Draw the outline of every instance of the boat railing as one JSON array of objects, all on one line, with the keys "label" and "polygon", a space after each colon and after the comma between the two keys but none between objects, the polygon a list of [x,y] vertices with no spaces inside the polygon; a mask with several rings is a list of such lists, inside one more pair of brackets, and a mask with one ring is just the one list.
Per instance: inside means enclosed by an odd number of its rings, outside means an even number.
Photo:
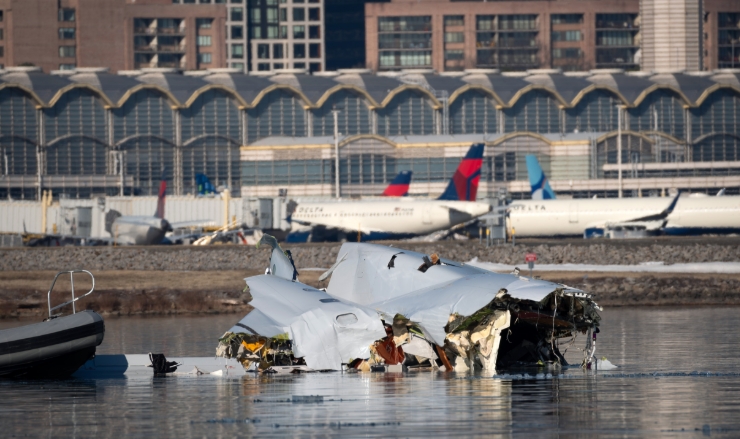
[{"label": "boat railing", "polygon": [[[49,314],[49,319],[52,319],[52,311],[63,307],[72,303],[73,311],[74,315],[76,312],[75,302],[80,299],[86,297],[94,291],[95,281],[93,274],[89,271],[85,270],[69,270],[67,271],[61,271],[56,274],[47,295]],[[51,308],[51,293],[58,278],[62,275],[68,273],[70,276],[72,299],[71,300]],[[89,275],[92,281],[92,287],[88,292],[75,298],[74,275],[76,273],[85,273]]]}]

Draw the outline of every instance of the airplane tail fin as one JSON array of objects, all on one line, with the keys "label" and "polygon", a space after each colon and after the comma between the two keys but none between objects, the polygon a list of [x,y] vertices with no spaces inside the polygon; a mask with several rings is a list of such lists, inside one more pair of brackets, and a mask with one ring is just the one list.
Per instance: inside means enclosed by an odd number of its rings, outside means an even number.
[{"label": "airplane tail fin", "polygon": [[550,185],[548,180],[543,171],[538,160],[535,155],[527,155],[526,160],[527,170],[531,187],[531,195],[533,200],[539,200],[556,199],[556,196]]},{"label": "airplane tail fin", "polygon": [[198,195],[203,195],[216,193],[216,189],[205,174],[199,173],[195,175],[195,176],[198,193]]},{"label": "airplane tail fin", "polygon": [[158,195],[157,208],[155,213],[155,217],[162,219],[164,219],[165,215],[165,205],[166,187],[167,187],[165,170],[163,168]]},{"label": "airplane tail fin", "polygon": [[395,196],[393,197],[407,196],[408,194],[410,183],[412,176],[412,171],[403,171],[399,172],[382,194],[384,196]]},{"label": "airplane tail fin", "polygon": [[461,162],[443,194],[437,199],[442,200],[475,201],[476,199],[484,150],[484,144],[480,143],[478,144],[473,144]]}]

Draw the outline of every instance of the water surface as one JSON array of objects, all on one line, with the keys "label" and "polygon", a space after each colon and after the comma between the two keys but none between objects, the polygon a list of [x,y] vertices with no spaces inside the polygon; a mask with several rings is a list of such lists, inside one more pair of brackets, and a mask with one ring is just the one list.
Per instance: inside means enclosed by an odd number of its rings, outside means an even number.
[{"label": "water surface", "polygon": [[[736,368],[740,357],[740,340],[735,333],[737,308],[615,308],[605,310],[596,354],[620,366],[618,370],[592,373],[572,368],[553,378],[498,378],[450,373],[364,374],[308,374],[283,377],[251,376],[242,378],[184,377],[18,382],[0,381],[0,423],[3,436],[67,436],[72,437],[123,436],[231,437],[236,435],[283,436],[441,437],[450,436],[595,437],[740,437],[740,377]],[[162,352],[171,356],[211,356],[218,337],[240,317],[219,315],[206,317],[106,318],[106,338],[98,353],[131,353]],[[300,404],[289,402],[293,395],[323,395],[324,403]],[[579,339],[565,354],[569,361],[579,362],[583,339]],[[0,321],[0,330],[27,322]]]}]

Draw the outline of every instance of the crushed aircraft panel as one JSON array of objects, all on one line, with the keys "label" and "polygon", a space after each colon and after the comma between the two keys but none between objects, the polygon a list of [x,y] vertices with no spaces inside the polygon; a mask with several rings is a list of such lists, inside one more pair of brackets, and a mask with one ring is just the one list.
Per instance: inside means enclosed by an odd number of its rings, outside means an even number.
[{"label": "crushed aircraft panel", "polygon": [[[244,346],[258,346],[248,337],[287,338],[291,346],[281,351],[289,361],[282,365],[304,365],[313,370],[339,370],[344,365],[360,370],[370,370],[377,365],[398,365],[452,369],[459,371],[478,369],[493,372],[510,367],[551,364],[563,366],[567,364],[558,347],[558,339],[575,340],[577,333],[587,334],[584,365],[592,364],[599,321],[598,307],[587,293],[564,285],[510,274],[499,274],[429,255],[375,244],[346,243],[341,247],[335,264],[321,278],[332,277],[325,292],[299,282],[293,260],[270,236],[262,240],[272,247],[271,262],[266,275],[246,278],[255,309],[230,330],[222,340],[217,355],[244,359],[243,364],[256,363],[258,355]],[[235,336],[242,341],[243,347],[231,348]],[[259,360],[261,371],[270,366],[270,361]]]}]

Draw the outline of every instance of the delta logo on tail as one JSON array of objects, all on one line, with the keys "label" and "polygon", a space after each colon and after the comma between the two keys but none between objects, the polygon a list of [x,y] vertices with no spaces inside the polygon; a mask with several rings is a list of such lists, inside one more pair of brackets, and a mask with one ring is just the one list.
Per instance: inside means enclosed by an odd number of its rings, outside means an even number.
[{"label": "delta logo on tail", "polygon": [[397,197],[407,196],[412,176],[412,171],[402,171],[393,179],[389,185],[382,194],[382,196]]},{"label": "delta logo on tail", "polygon": [[535,155],[526,155],[526,165],[531,187],[531,196],[533,200],[541,200],[556,199],[556,195],[549,184],[549,182],[542,169]]},{"label": "delta logo on tail", "polygon": [[484,149],[484,144],[473,144],[461,162],[446,189],[438,199],[439,200],[466,201],[475,201],[477,196],[477,191],[479,183]]}]

